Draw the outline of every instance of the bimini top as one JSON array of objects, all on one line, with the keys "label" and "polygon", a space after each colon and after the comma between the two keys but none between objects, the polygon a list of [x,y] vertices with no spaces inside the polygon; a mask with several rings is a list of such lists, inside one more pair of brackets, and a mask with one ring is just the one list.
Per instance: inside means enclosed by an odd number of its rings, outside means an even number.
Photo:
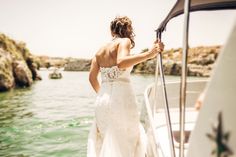
[{"label": "bimini top", "polygon": [[[205,10],[215,10],[232,9],[236,9],[236,0],[191,0],[190,12],[194,11]],[[183,14],[184,10],[184,0],[177,0],[177,1],[174,6],[169,13],[162,23],[160,25],[157,30],[156,29],[157,34],[161,33],[164,31],[167,24],[172,18],[177,16],[181,14]]]}]

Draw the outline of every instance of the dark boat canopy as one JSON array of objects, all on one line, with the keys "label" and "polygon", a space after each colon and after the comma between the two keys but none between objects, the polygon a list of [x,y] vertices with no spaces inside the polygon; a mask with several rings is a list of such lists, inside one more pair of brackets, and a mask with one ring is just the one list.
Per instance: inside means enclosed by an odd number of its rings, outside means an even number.
[{"label": "dark boat canopy", "polygon": [[[236,9],[236,0],[191,0],[190,12],[194,11],[205,10],[215,10],[232,9]],[[169,13],[162,23],[160,25],[156,31],[157,31],[157,35],[162,33],[164,31],[167,24],[172,18],[184,13],[184,0],[177,0],[177,1],[174,6]]]}]

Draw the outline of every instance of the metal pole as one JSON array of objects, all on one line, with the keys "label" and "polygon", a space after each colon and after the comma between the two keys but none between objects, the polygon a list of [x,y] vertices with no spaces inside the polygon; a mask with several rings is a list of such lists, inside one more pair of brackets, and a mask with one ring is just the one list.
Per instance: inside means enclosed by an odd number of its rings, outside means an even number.
[{"label": "metal pole", "polygon": [[[163,67],[162,56],[160,52],[157,56],[157,60],[159,64],[159,70],[161,79],[162,89],[163,94],[164,98],[165,112],[167,126],[169,141],[170,148],[171,154],[172,157],[175,157],[176,156],[174,146],[173,136],[171,123],[169,107],[167,96],[165,80]],[[157,34],[157,40],[158,38],[161,42],[161,34],[159,31]],[[156,65],[157,67],[158,65],[158,64]],[[157,74],[156,75],[157,77]]]},{"label": "metal pole", "polygon": [[[156,65],[155,74],[155,79],[154,94],[156,98],[157,98],[157,94],[158,84],[158,76],[159,70],[158,69],[158,65],[157,63]],[[154,114],[156,110],[157,100],[157,99],[154,99],[154,102],[152,108],[153,106],[153,111],[152,115],[153,113],[153,118],[155,118],[155,114]],[[159,61],[158,60],[158,54],[156,58],[156,63]]]},{"label": "metal pole", "polygon": [[181,79],[180,98],[180,146],[179,157],[184,157],[184,151],[185,133],[185,115],[186,97],[186,84],[187,66],[188,48],[188,43],[189,25],[189,11],[191,0],[185,0],[184,7],[184,30],[183,43],[182,62],[182,70]]},{"label": "metal pole", "polygon": [[162,88],[164,99],[165,111],[167,126],[168,132],[169,142],[171,154],[171,157],[175,157],[176,156],[175,153],[173,138],[172,128],[171,123],[170,115],[169,106],[167,98],[167,94],[166,90],[165,81],[163,67],[162,59],[162,55],[159,53],[158,55],[160,72],[161,80]]}]

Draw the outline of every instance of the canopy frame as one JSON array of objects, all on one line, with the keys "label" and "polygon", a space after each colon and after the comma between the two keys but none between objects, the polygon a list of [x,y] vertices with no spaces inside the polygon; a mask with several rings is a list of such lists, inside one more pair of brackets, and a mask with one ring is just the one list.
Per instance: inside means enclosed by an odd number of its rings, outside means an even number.
[{"label": "canopy frame", "polygon": [[[166,29],[166,26],[169,21],[173,18],[179,15],[184,13],[184,23],[183,44],[182,67],[181,79],[180,96],[179,102],[180,116],[180,146],[179,157],[184,157],[184,141],[185,135],[184,137],[185,124],[184,126],[185,120],[186,97],[186,89],[187,85],[186,81],[187,71],[188,46],[189,26],[189,16],[190,12],[203,10],[207,11],[212,10],[236,9],[236,0],[178,0],[173,7],[170,12],[164,20],[160,25],[156,31],[156,37],[157,39],[161,39],[162,32]],[[169,138],[171,138],[170,141],[171,156],[173,157],[176,155],[174,150],[173,149],[173,138],[171,125],[169,108],[167,96],[166,92],[165,81],[163,70],[162,57],[160,53],[157,57],[157,61],[159,64],[160,72],[161,76],[161,80],[163,91],[165,103],[165,108],[168,128]],[[158,70],[155,71],[158,72]],[[158,74],[155,75],[158,76]]]},{"label": "canopy frame", "polygon": [[[208,11],[221,10],[236,9],[236,0],[193,0],[190,2],[190,6],[189,10],[190,12],[201,11]],[[177,1],[169,13],[156,30],[157,36],[161,35],[161,34],[166,28],[166,26],[171,19],[180,15],[184,13],[184,0],[177,0]]]}]

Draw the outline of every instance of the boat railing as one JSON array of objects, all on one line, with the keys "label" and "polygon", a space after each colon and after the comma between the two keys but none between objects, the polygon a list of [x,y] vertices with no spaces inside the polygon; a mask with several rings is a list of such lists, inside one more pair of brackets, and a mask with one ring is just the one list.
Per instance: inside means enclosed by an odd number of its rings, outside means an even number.
[{"label": "boat railing", "polygon": [[[155,133],[158,126],[158,124],[163,124],[167,125],[168,121],[167,122],[166,117],[163,122],[157,122],[161,120],[154,116],[156,115],[160,112],[165,112],[165,105],[162,91],[162,87],[160,83],[155,87],[155,83],[151,83],[153,84],[148,85],[144,93],[144,97],[146,113],[146,120],[144,124],[145,124],[146,132],[147,132],[150,146],[149,150],[151,150],[152,156],[156,157],[159,154],[163,154],[160,156],[164,156],[162,149],[157,149],[160,148],[159,140],[158,136],[162,136]],[[202,93],[208,81],[208,79],[203,79],[199,80],[195,79],[197,80],[192,80],[188,81],[188,87],[186,91],[187,97],[186,101],[187,107],[192,110],[195,103],[200,94],[201,93]],[[171,113],[175,110],[176,110],[178,106],[179,94],[178,92],[180,87],[180,80],[178,81],[174,81],[166,83],[166,87],[168,95],[168,99],[170,106]],[[175,146],[177,145],[176,141],[174,145]],[[173,126],[173,123],[169,124]],[[172,122],[176,121],[175,119],[174,121],[170,121]]]},{"label": "boat railing", "polygon": [[149,99],[152,92],[152,91],[154,84],[150,84],[145,90],[144,94],[144,98],[145,104],[147,115],[148,120],[149,124],[145,123],[147,126],[146,125],[148,140],[148,150],[150,151],[147,153],[152,155],[150,156],[157,157],[158,157],[157,147],[157,142],[155,132],[154,114],[154,110],[153,109],[154,105],[153,103],[151,104]]}]

